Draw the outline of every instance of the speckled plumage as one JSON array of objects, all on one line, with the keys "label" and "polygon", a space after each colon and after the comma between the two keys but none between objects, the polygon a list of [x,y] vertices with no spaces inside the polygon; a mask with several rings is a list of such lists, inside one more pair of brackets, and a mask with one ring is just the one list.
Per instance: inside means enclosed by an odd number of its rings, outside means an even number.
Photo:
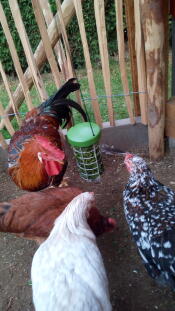
[{"label": "speckled plumage", "polygon": [[143,159],[139,157],[128,154],[125,159],[125,163],[131,174],[123,194],[125,215],[132,234],[149,275],[163,285],[167,285],[175,289],[175,192],[169,188],[163,185],[155,179],[152,173]]},{"label": "speckled plumage", "polygon": [[31,273],[32,277],[33,299],[36,311],[92,311],[110,311],[111,307],[108,290],[108,282],[102,258],[97,246],[95,236],[87,224],[87,216],[93,200],[93,194],[86,192],[75,197],[61,215],[57,219],[49,237],[39,248],[35,254],[33,260]]}]

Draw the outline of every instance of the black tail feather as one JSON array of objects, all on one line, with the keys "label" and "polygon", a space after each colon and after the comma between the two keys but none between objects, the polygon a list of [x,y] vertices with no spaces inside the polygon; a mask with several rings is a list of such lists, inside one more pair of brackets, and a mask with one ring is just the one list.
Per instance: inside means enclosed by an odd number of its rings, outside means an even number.
[{"label": "black tail feather", "polygon": [[74,78],[72,78],[68,80],[58,91],[54,96],[53,100],[55,101],[56,100],[61,98],[65,98],[72,92],[76,91],[80,89],[80,85],[79,83],[75,83],[75,81],[78,79]]},{"label": "black tail feather", "polygon": [[44,101],[40,107],[41,109],[45,109],[45,108],[50,106],[55,101],[63,98],[64,99],[72,92],[76,91],[80,89],[80,84],[74,82],[78,79],[74,78],[71,78],[53,95],[47,100],[45,102]]},{"label": "black tail feather", "polygon": [[64,121],[64,126],[65,128],[71,118],[72,114],[70,107],[75,108],[82,116],[85,122],[86,120],[87,122],[87,116],[86,114],[80,105],[74,101],[70,99],[66,99],[66,98],[70,93],[75,91],[79,89],[80,88],[80,84],[74,82],[78,79],[74,78],[71,78],[52,96],[46,101],[41,104],[39,108],[39,114],[44,115],[52,116],[58,120],[60,127]]},{"label": "black tail feather", "polygon": [[44,114],[55,117],[58,121],[60,125],[61,126],[64,122],[64,129],[70,120],[72,115],[72,112],[70,108],[71,107],[77,110],[82,116],[85,122],[87,122],[87,116],[86,114],[80,105],[74,101],[69,99],[60,99],[53,102],[52,103],[50,107],[46,107],[42,113],[42,115]]}]

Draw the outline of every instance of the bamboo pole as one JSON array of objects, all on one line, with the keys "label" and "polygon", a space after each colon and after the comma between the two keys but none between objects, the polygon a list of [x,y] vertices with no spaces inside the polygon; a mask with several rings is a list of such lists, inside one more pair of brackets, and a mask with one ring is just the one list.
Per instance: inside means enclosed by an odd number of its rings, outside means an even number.
[{"label": "bamboo pole", "polygon": [[48,98],[47,93],[45,89],[44,84],[39,71],[36,64],[32,51],[28,37],[22,19],[20,11],[17,0],[9,0],[9,3],[12,14],[14,19],[15,25],[18,31],[19,36],[21,40],[24,50],[28,64],[32,73],[33,81],[35,84],[39,93],[41,100],[44,101]]},{"label": "bamboo pole", "polygon": [[2,6],[0,2],[0,21],[4,31],[8,44],[10,52],[12,57],[16,72],[18,76],[24,95],[28,109],[31,110],[33,107],[32,101],[31,99],[29,90],[22,70],[17,52],[15,47],[14,42],[9,29],[6,17],[4,13]]},{"label": "bamboo pole", "polygon": [[[58,15],[57,13],[48,28],[48,32],[50,40],[52,47],[54,47],[61,35],[61,33],[59,25]],[[73,1],[74,0],[65,0],[62,4],[62,10],[65,26],[68,25],[71,19],[75,12]],[[44,49],[42,41],[41,41],[38,46],[34,54],[35,61],[38,68],[41,68],[44,63],[46,59],[46,55]],[[18,109],[20,105],[24,98],[24,96],[21,85],[19,84],[15,91],[13,95],[17,107]],[[29,89],[33,86],[32,74],[29,67],[25,72],[24,76]],[[12,106],[9,106],[5,111],[6,115],[12,112]],[[4,121],[3,119],[0,123],[0,129],[2,129],[5,125]]]},{"label": "bamboo pole", "polygon": [[[146,73],[145,54],[145,50],[143,36],[143,32],[141,26],[141,22],[140,1],[136,0],[134,0],[134,4],[135,24],[135,43],[136,55],[138,74],[138,91],[140,92],[139,96],[140,102],[141,116],[141,120],[143,124],[147,125],[148,121],[147,110],[147,92]],[[145,92],[146,93],[141,93],[141,92]]]},{"label": "bamboo pole", "polygon": [[74,0],[74,3],[77,17],[80,31],[81,39],[82,41],[84,54],[86,66],[88,80],[90,93],[91,98],[94,99],[92,103],[92,105],[94,112],[95,119],[97,123],[100,126],[102,126],[102,120],[99,105],[97,98],[97,96],[94,79],[92,65],[91,63],[89,49],[86,34],[84,23],[82,8],[81,2],[78,0]]},{"label": "bamboo pole", "polygon": [[18,125],[21,125],[21,121],[19,115],[18,109],[16,108],[15,103],[13,98],[13,94],[12,94],[8,80],[3,68],[1,61],[0,62],[0,71],[4,84],[10,100],[10,102],[13,108],[14,113],[16,117]]},{"label": "bamboo pole", "polygon": [[[126,66],[125,57],[125,45],[124,41],[123,22],[123,0],[115,0],[116,16],[116,23],[117,35],[118,47],[119,59],[119,63],[123,88],[125,94],[129,94],[129,86],[128,82]],[[128,111],[129,116],[132,124],[135,124],[135,119],[133,113],[133,104],[130,96],[125,96],[125,100]]]},{"label": "bamboo pole", "polygon": [[[135,29],[134,10],[134,0],[124,0],[125,9],[127,26],[128,42],[130,58],[131,66],[132,86],[134,92],[138,92],[138,83],[137,64],[136,59],[135,40]],[[134,108],[135,116],[140,116],[140,109],[139,98],[139,94],[135,93],[134,95],[133,93],[134,104]],[[140,0],[138,0],[139,3]]]},{"label": "bamboo pole", "polygon": [[61,85],[61,79],[59,71],[52,48],[47,31],[43,14],[39,3],[38,0],[32,0],[32,3],[35,15],[36,21],[38,25],[40,33],[43,43],[48,61],[52,72],[55,83],[58,89]]},{"label": "bamboo pole", "polygon": [[[76,77],[76,75],[75,71],[73,67],[72,61],[71,52],[69,44],[67,35],[66,30],[63,14],[60,0],[56,0],[57,9],[59,18],[61,34],[63,39],[66,53],[68,66],[68,70],[70,77]],[[80,90],[78,90],[75,92],[78,103],[82,106],[83,106],[83,104],[81,100],[81,95]],[[59,25],[56,26],[59,27]]]},{"label": "bamboo pole", "polygon": [[3,137],[2,133],[0,131],[0,143],[2,147],[4,150],[8,148],[8,145]]},{"label": "bamboo pole", "polygon": [[11,136],[15,133],[15,131],[9,119],[9,118],[8,114],[7,116],[4,109],[1,103],[0,104],[0,116],[3,116],[4,125],[8,131]]},{"label": "bamboo pole", "polygon": [[[68,76],[68,71],[67,62],[65,54],[61,40],[60,39],[56,45],[55,44],[54,50],[57,57],[58,62],[61,70],[63,74],[65,80],[67,80]],[[38,0],[40,1],[40,5],[42,9],[45,19],[47,26],[47,28],[52,21],[53,19],[53,16],[50,5],[48,1],[49,0]]]},{"label": "bamboo pole", "polygon": [[141,0],[141,9],[142,17],[141,19],[144,31],[145,47],[146,56],[147,76],[148,104],[148,125],[149,147],[150,157],[156,160],[160,158],[164,155],[164,139],[165,117],[165,104],[167,97],[167,81],[168,59],[168,43],[167,45],[168,37],[168,1],[160,0]]},{"label": "bamboo pole", "polygon": [[111,95],[112,93],[110,79],[111,81],[110,72],[109,61],[109,57],[107,43],[106,30],[105,19],[104,4],[104,0],[97,0],[99,1],[94,0],[94,6],[95,12],[96,22],[98,37],[100,51],[102,66],[103,77],[106,95],[107,95],[107,100],[108,114],[111,127],[112,126],[116,125],[115,124],[114,112],[112,102]]},{"label": "bamboo pole", "polygon": [[[72,63],[71,52],[70,48],[66,31],[66,29],[63,16],[60,0],[56,0],[57,10],[59,18],[60,27],[61,33],[63,40],[65,48],[67,58],[68,68],[69,73],[70,77],[71,77],[75,75],[74,69]],[[59,27],[59,25],[56,26]]]}]

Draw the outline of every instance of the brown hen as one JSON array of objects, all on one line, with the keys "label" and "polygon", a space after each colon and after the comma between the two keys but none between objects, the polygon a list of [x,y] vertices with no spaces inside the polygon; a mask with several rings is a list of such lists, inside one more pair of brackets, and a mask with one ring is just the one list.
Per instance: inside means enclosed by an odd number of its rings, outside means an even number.
[{"label": "brown hen", "polygon": [[[7,202],[0,203],[0,231],[5,232],[14,233],[22,237],[34,240],[40,242],[46,239],[49,235],[53,227],[55,219],[59,216],[72,199],[81,193],[82,193],[82,190],[72,187],[64,187],[62,188],[51,188],[45,189],[39,192],[34,192],[26,194],[20,197]],[[102,216],[95,206],[90,209],[88,220],[88,223],[95,235],[97,236],[105,232],[111,231],[115,227],[116,223],[113,218],[109,218]]]}]

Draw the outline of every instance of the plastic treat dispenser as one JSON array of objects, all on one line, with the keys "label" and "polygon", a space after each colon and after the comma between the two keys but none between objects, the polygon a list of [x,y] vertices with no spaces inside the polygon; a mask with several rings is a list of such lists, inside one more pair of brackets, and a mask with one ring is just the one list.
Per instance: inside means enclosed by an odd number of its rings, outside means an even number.
[{"label": "plastic treat dispenser", "polygon": [[96,180],[100,179],[100,175],[103,171],[103,167],[101,155],[99,145],[98,143],[101,135],[101,131],[100,127],[96,124],[91,122],[85,122],[77,124],[68,130],[67,137],[68,141],[73,148],[74,153],[76,158],[77,165],[80,173],[80,176],[84,179],[89,181]]}]

